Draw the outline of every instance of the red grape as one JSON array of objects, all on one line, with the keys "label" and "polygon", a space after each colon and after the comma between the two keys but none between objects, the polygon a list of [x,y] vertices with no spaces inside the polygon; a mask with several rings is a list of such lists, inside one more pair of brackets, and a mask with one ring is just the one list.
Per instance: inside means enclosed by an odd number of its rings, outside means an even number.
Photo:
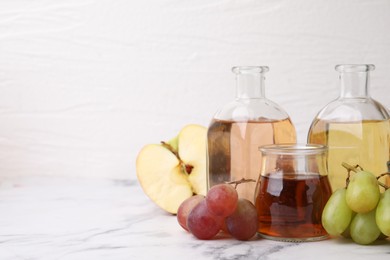
[{"label": "red grape", "polygon": [[209,212],[207,207],[206,200],[203,200],[194,207],[188,216],[187,223],[188,230],[197,238],[205,240],[213,238],[220,230],[222,225],[223,218],[218,217],[214,215]]},{"label": "red grape", "polygon": [[198,195],[200,194],[196,195],[195,195],[187,199],[181,203],[178,209],[177,216],[178,223],[186,230],[189,231],[187,225],[187,219],[189,214],[194,207],[200,202],[206,198],[202,195]]},{"label": "red grape", "polygon": [[238,205],[234,213],[226,218],[226,225],[229,233],[235,238],[239,240],[247,240],[253,237],[256,233],[258,229],[258,218],[257,211],[255,207],[249,200],[240,198],[238,201]]},{"label": "red grape", "polygon": [[211,213],[217,216],[223,217],[227,217],[234,212],[237,206],[238,196],[236,189],[232,186],[228,184],[219,184],[212,187],[208,192],[206,196],[207,207]]}]

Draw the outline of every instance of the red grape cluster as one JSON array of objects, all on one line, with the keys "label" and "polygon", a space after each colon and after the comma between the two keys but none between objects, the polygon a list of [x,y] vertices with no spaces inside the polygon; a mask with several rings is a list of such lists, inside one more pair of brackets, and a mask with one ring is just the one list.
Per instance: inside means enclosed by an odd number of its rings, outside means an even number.
[{"label": "red grape cluster", "polygon": [[211,239],[217,235],[221,230],[229,234],[233,237],[239,240],[248,240],[254,236],[258,229],[258,220],[257,211],[254,205],[248,199],[239,198],[236,189],[232,186],[228,184],[219,184],[214,186],[210,189],[205,197],[201,195],[196,195],[189,198],[182,203],[178,209],[177,218],[180,225],[186,230],[190,232],[196,237],[204,240]]}]

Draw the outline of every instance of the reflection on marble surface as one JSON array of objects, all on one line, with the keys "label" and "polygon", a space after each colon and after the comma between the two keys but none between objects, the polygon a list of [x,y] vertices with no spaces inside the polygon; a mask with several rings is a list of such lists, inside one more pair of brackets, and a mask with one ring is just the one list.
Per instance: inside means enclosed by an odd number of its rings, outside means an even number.
[{"label": "reflection on marble surface", "polygon": [[0,179],[0,260],[17,259],[41,260],[50,259],[169,259],[305,259],[311,258],[320,259],[390,259],[390,241],[386,240],[370,246],[361,246],[345,240],[333,239],[318,242],[298,243],[286,243],[260,239],[244,242],[221,236],[216,239],[208,241],[197,240],[178,225],[175,217],[164,212],[155,206],[144,194],[136,181],[117,181],[113,180],[49,177],[30,177],[21,179],[15,178]]}]

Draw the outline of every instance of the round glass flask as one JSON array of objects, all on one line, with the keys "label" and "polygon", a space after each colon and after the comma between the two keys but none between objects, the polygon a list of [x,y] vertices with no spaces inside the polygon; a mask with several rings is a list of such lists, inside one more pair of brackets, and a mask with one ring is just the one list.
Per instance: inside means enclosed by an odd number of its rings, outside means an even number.
[{"label": "round glass flask", "polygon": [[[327,164],[329,175],[329,179],[332,186],[333,190],[346,186],[347,170],[341,166],[343,162],[353,165],[359,165],[364,169],[378,175],[388,171],[388,166],[390,159],[390,118],[388,110],[377,101],[370,96],[370,72],[375,69],[374,65],[365,64],[347,65],[337,65],[335,70],[339,72],[340,90],[340,94],[338,98],[327,105],[316,115],[310,127],[308,135],[308,143],[322,144],[328,146],[328,151]],[[387,176],[386,182],[390,185],[390,178]]]},{"label": "round glass flask", "polygon": [[256,181],[259,175],[261,163],[261,156],[257,150],[260,145],[279,143],[296,143],[296,134],[295,129],[287,113],[278,105],[265,97],[264,80],[264,75],[269,69],[264,66],[248,66],[246,67],[233,67],[232,70],[236,76],[236,96],[235,100],[227,104],[217,111],[209,125],[207,137],[207,148],[208,188],[221,183],[244,180],[244,182],[237,186],[237,190],[240,197],[254,202],[254,194],[256,185]]},{"label": "round glass flask", "polygon": [[260,177],[257,183],[255,205],[258,213],[259,221],[259,226],[258,233],[263,237],[268,239],[293,242],[314,241],[325,239],[328,235],[323,227],[321,218],[323,209],[332,192],[327,176],[326,161],[326,146],[312,144],[304,145],[285,145],[272,145],[260,147],[262,158],[262,165]]}]

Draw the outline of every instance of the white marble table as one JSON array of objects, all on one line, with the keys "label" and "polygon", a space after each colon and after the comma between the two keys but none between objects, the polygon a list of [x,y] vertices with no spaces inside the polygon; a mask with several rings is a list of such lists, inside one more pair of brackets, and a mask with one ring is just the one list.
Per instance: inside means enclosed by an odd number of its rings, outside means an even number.
[{"label": "white marble table", "polygon": [[369,246],[361,246],[345,240],[333,239],[318,242],[302,243],[286,243],[260,239],[244,242],[228,238],[223,238],[207,241],[197,240],[178,225],[175,217],[165,213],[154,205],[143,193],[136,180],[126,181],[56,177],[39,177],[9,178],[0,178],[0,260],[26,259],[30,260],[61,259],[108,259],[112,260],[121,259],[274,259],[377,259],[390,259],[390,241],[388,240]]}]

